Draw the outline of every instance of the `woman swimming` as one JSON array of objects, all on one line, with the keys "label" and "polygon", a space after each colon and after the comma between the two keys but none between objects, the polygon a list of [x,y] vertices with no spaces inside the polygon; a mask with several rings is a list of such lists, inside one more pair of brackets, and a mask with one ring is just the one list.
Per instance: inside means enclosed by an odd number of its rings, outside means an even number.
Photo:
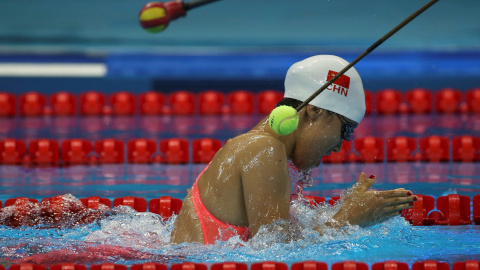
[{"label": "woman swimming", "polygon": [[[241,239],[246,240],[254,236],[261,226],[270,224],[278,220],[290,220],[290,192],[291,184],[287,165],[289,160],[300,170],[305,172],[320,165],[323,156],[340,151],[343,140],[349,140],[354,130],[363,118],[365,113],[365,98],[361,78],[355,69],[351,68],[324,91],[299,112],[299,127],[292,133],[285,136],[278,135],[269,127],[267,117],[248,132],[229,140],[217,153],[211,162],[199,176],[185,198],[181,211],[175,222],[172,232],[172,243],[195,242],[211,244],[218,240],[226,240],[232,236],[239,235]],[[375,175],[368,178],[361,172],[355,185],[343,200],[343,205],[327,224],[319,224],[314,229],[321,233],[325,226],[340,228],[349,225],[369,226],[399,215],[399,211],[412,207],[415,199],[411,191],[402,189],[383,191],[368,191],[375,181]],[[296,107],[348,64],[343,58],[329,55],[318,55],[306,59],[291,66],[286,75],[284,99],[278,104]]]}]

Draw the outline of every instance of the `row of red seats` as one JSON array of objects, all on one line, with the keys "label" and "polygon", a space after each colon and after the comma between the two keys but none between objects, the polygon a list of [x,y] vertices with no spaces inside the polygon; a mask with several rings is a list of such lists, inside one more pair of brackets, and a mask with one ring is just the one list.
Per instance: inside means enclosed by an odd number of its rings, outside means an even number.
[{"label": "row of red seats", "polygon": [[[204,115],[219,114],[252,114],[254,110],[254,101],[257,101],[257,113],[268,114],[283,97],[283,92],[268,90],[255,94],[250,91],[237,90],[227,94],[216,91],[205,91],[198,94],[187,91],[178,91],[167,95],[160,92],[151,91],[139,94],[138,99],[134,93],[123,91],[113,93],[107,98],[105,94],[97,91],[89,91],[80,94],[79,109],[81,115],[134,115],[137,111],[137,106],[141,115],[158,115],[162,114],[191,115],[196,111],[196,104],[200,105],[197,112]],[[30,92],[20,95],[20,116],[59,115],[75,115],[77,111],[77,99],[74,94],[63,91],[50,95],[48,106],[46,95],[38,92]],[[0,116],[14,116],[16,112],[16,98],[14,94],[0,91]]]},{"label": "row of red seats", "polygon": [[[448,88],[441,89],[435,92],[424,88],[416,88],[410,90],[405,93],[394,89],[385,89],[375,93],[376,97],[376,112],[380,114],[392,114],[405,113],[424,114],[434,111],[434,104],[436,113],[444,113],[448,114],[455,113],[480,113],[480,88],[476,88],[469,90],[464,93],[458,89]],[[371,100],[371,93],[366,92],[367,113],[370,113],[372,106],[368,104]],[[433,96],[435,96],[435,102],[433,102]]]},{"label": "row of red seats", "polygon": [[[403,136],[388,138],[385,145],[385,141],[381,138],[372,137],[358,138],[352,142],[344,141],[342,148],[338,153],[333,153],[323,158],[323,162],[328,163],[357,162],[382,162],[385,158],[384,154],[386,148],[386,161],[391,162],[426,161],[433,162],[450,161],[450,142],[452,146],[452,161],[471,162],[480,160],[480,138],[468,135],[455,137],[450,141],[447,137],[435,136],[424,137],[419,139]],[[354,148],[352,151],[352,144]]]},{"label": "row of red seats", "polygon": [[[25,140],[7,139],[0,142],[0,164],[18,165],[16,164],[55,165],[60,164],[60,152],[63,165],[125,163],[124,150],[124,141],[116,139],[109,139],[99,140],[92,144],[89,140],[81,139],[70,139],[61,141],[61,151],[57,140],[49,139],[44,139],[32,140],[28,142],[28,154]],[[154,140],[148,139],[135,139],[127,142],[127,161],[130,163],[143,164],[155,162],[159,163],[178,164],[188,163],[190,160],[190,142],[186,139],[172,138],[159,141],[159,152],[157,152],[157,144]],[[192,140],[192,161],[195,163],[209,163],[217,151],[221,148],[222,143],[219,139],[204,138]]]},{"label": "row of red seats", "polygon": [[[121,205],[130,206],[138,212],[146,212],[148,207],[149,212],[156,213],[166,219],[170,218],[174,214],[178,214],[182,206],[182,200],[170,197],[171,196],[163,196],[159,198],[152,199],[147,203],[147,199],[132,196],[128,196],[124,197],[116,198],[113,201],[113,208]],[[84,207],[91,209],[99,209],[100,204],[110,208],[112,207],[111,199],[92,196],[87,198],[81,198],[80,200]],[[42,199],[41,202],[45,202],[48,201],[50,210],[60,216],[64,210],[64,203],[66,203],[66,198],[63,196],[57,196],[55,197]],[[22,197],[6,199],[4,207],[14,206],[16,211],[22,211],[27,203],[39,203],[39,201],[35,199]],[[2,207],[2,203],[0,200],[0,210]]]},{"label": "row of red seats", "polygon": [[[210,270],[302,270],[329,270],[327,263],[315,261],[294,262],[290,267],[284,262],[265,261],[253,263],[249,267],[246,263],[232,262],[214,263],[210,265]],[[391,261],[379,262],[372,264],[371,269],[366,263],[353,261],[334,262],[329,269],[332,270],[409,270],[410,268],[407,263],[395,261]],[[451,268],[447,262],[443,262],[432,260],[427,260],[412,263],[411,270],[478,270],[480,265],[480,261],[471,260],[455,262]],[[170,270],[209,270],[209,264],[202,263],[184,262],[170,265]],[[130,265],[130,270],[168,270],[168,265],[152,262]],[[106,263],[89,266],[89,270],[127,270],[128,266],[120,264]],[[87,270],[87,267],[83,265],[70,263],[52,265],[49,270]],[[45,266],[26,263],[14,264],[9,267],[9,270],[47,270]],[[0,270],[6,269],[0,265]]]},{"label": "row of red seats", "polygon": [[[17,165],[17,164],[56,165],[60,164],[60,156],[63,165],[88,164],[99,164],[124,163],[124,144],[122,140],[112,139],[97,140],[93,145],[89,140],[81,139],[68,139],[61,142],[61,151],[57,140],[49,139],[41,139],[29,141],[27,150],[26,142],[22,140],[10,139],[0,140],[0,164]],[[447,137],[433,136],[418,139],[401,136],[387,139],[386,144],[387,161],[392,162],[423,161],[433,162],[450,161],[450,141]],[[190,143],[188,139],[172,138],[159,141],[159,153],[155,141],[150,139],[134,139],[127,142],[127,163],[142,164],[155,162],[173,164],[184,164],[190,162]],[[352,142],[344,141],[341,151],[322,158],[324,163],[361,162],[384,162],[385,144],[383,138],[367,137],[356,139]],[[451,139],[452,149],[452,161],[473,162],[480,160],[480,137],[465,135]],[[192,140],[192,163],[208,163],[222,146],[220,139],[207,138]]]},{"label": "row of red seats", "polygon": [[[257,94],[251,91],[238,90],[227,94],[217,91],[209,90],[198,94],[188,91],[179,91],[166,95],[162,93],[152,91],[140,94],[138,98],[138,104],[134,93],[123,91],[112,93],[107,100],[106,94],[96,91],[90,91],[80,94],[80,115],[135,115],[138,106],[140,114],[147,115],[171,114],[178,115],[191,115],[197,112],[196,105],[198,105],[198,113],[203,115],[216,114],[254,114],[254,104],[257,104],[256,111],[261,114],[268,114],[282,98],[284,94],[280,91],[270,90],[263,91]],[[433,105],[432,96],[435,95],[435,111],[439,113],[480,113],[480,88],[476,88],[466,91],[464,96],[461,90],[450,88],[440,89],[434,93],[430,90],[422,88],[415,88],[404,93],[394,89],[386,89],[373,93],[366,90],[366,113],[369,114],[375,111],[380,114],[387,114],[410,113],[421,114],[433,112]],[[52,93],[48,106],[44,94],[36,92],[28,92],[20,96],[20,115],[25,116],[56,115],[76,115],[77,102],[75,94],[65,92]],[[16,98],[14,94],[0,91],[0,116],[14,116],[16,112]],[[373,105],[373,96],[376,100],[375,107]]]},{"label": "row of red seats", "polygon": [[[475,224],[480,225],[480,195],[475,195],[472,200],[472,207],[473,211],[472,216],[470,211],[471,207],[471,201],[469,197],[456,194],[449,194],[451,195],[438,197],[436,201],[436,209],[435,206],[435,200],[432,196],[426,195],[415,195],[418,199],[412,208],[403,211],[402,216],[413,225],[417,226],[432,225],[458,225]],[[115,198],[113,202],[113,208],[120,205],[129,206],[139,212],[146,212],[148,207],[149,212],[155,213],[167,219],[174,214],[178,214],[182,206],[182,201],[168,196],[163,196],[159,198],[150,200],[147,205],[146,199],[132,196]],[[111,208],[112,204],[109,198],[92,197],[79,199],[85,208],[98,209],[100,204]],[[22,207],[29,202],[37,204],[39,200],[22,197],[6,199],[5,207],[14,205],[17,211],[21,211]],[[64,196],[57,196],[52,198],[44,198],[41,202],[47,201],[50,202],[49,208],[57,209],[58,215],[62,214],[63,208],[58,206],[64,205]],[[312,206],[324,203],[326,199],[320,196],[309,196],[304,197]],[[328,204],[334,205],[341,196],[335,196],[328,199]],[[2,208],[2,204],[0,200],[0,209]],[[297,196],[292,195],[292,199]]]}]

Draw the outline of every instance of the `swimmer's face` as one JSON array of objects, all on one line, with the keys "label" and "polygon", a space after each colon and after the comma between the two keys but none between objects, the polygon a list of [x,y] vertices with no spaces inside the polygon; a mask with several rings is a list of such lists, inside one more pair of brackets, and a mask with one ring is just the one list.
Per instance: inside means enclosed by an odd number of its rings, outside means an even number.
[{"label": "swimmer's face", "polygon": [[302,170],[307,170],[319,166],[323,156],[332,154],[330,152],[340,152],[344,138],[349,140],[357,123],[337,114],[322,110],[315,109],[313,106],[307,106],[307,110],[304,114],[304,118],[299,126],[298,136],[294,153],[292,159],[295,165]]}]

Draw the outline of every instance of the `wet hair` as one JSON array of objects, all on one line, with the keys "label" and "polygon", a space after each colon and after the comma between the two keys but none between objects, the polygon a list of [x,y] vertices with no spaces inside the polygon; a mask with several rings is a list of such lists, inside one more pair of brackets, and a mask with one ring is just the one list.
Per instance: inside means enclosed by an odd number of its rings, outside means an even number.
[{"label": "wet hair", "polygon": [[291,98],[283,98],[280,102],[276,104],[276,108],[277,107],[284,105],[289,106],[295,108],[296,108],[302,104],[304,102]]},{"label": "wet hair", "polygon": [[[296,108],[302,104],[303,103],[302,101],[291,98],[283,98],[280,102],[276,104],[276,107],[284,105]],[[314,106],[316,112],[319,112],[321,108],[315,107],[317,106],[311,105]],[[336,114],[326,109],[324,109],[322,110],[326,111],[329,114]]]}]

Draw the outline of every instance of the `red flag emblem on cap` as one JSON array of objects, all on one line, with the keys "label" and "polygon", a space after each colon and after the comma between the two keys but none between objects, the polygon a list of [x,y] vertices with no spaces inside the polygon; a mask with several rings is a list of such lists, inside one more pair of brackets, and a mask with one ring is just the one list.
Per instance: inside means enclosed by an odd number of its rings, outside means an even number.
[{"label": "red flag emblem on cap", "polygon": [[[343,87],[347,89],[349,89],[350,81],[350,77],[349,77],[345,75],[341,75],[338,79],[333,82],[335,84]],[[327,78],[327,81],[331,80],[332,78],[338,74],[338,72],[333,71],[329,70]]]}]

